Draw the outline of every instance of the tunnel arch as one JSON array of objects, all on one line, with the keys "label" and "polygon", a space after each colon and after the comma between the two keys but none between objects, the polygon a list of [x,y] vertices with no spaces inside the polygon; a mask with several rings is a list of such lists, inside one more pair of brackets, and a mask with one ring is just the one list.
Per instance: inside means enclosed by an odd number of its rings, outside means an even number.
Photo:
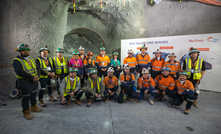
[{"label": "tunnel arch", "polygon": [[100,46],[105,46],[105,43],[99,34],[96,33],[96,32],[86,28],[78,28],[74,29],[68,32],[65,36],[72,34],[77,34],[84,37],[98,48],[102,47]]}]

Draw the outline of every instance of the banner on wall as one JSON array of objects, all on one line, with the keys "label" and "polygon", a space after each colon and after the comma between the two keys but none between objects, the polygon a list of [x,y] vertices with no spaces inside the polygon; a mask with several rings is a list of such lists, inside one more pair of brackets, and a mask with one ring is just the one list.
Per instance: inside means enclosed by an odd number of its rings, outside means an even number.
[{"label": "banner on wall", "polygon": [[127,51],[129,49],[133,49],[135,55],[136,54],[140,53],[140,47],[144,45],[144,43],[147,48],[147,52],[150,56],[152,60],[155,55],[152,53],[158,49],[159,49],[166,54],[166,61],[169,60],[167,56],[167,54],[172,53],[172,52],[176,54],[176,60],[181,62],[185,59],[184,58],[188,56],[188,54],[190,47],[192,47],[197,48],[200,52],[200,58],[202,58],[206,61],[206,65],[207,69],[205,74],[202,80],[201,81],[201,86],[200,88],[205,90],[221,92],[221,38],[221,33],[215,33],[213,34],[203,34],[191,35],[175,36],[161,37],[147,38],[133,39],[121,40],[121,61],[122,65],[123,63],[124,58],[128,56]]}]

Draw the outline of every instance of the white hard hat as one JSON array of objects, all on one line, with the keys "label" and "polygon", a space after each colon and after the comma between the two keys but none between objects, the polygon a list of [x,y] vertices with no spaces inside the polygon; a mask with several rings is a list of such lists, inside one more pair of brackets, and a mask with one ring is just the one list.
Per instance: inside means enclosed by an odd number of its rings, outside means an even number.
[{"label": "white hard hat", "polygon": [[155,54],[159,52],[162,53],[159,48],[158,50],[157,48],[157,51],[155,51]]},{"label": "white hard hat", "polygon": [[169,57],[172,56],[176,57],[177,56],[173,53],[171,53],[167,56]]},{"label": "white hard hat", "polygon": [[147,69],[145,67],[142,71],[142,75],[143,74],[149,73]]},{"label": "white hard hat", "polygon": [[130,68],[131,67],[127,64],[125,64],[124,67],[124,69]]},{"label": "white hard hat", "polygon": [[133,50],[132,49],[128,49],[128,53],[133,53]]},{"label": "white hard hat", "polygon": [[83,46],[80,46],[78,50],[85,50]]},{"label": "white hard hat", "polygon": [[114,72],[114,68],[113,67],[109,67],[107,71],[108,72]]}]

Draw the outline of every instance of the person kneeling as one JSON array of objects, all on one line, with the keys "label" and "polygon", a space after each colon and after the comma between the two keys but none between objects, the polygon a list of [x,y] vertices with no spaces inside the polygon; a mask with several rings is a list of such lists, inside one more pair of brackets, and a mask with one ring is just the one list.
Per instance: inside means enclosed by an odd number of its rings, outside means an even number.
[{"label": "person kneeling", "polygon": [[59,89],[61,96],[61,104],[65,104],[69,105],[70,103],[70,97],[75,97],[75,103],[80,106],[83,104],[80,101],[81,96],[83,95],[83,91],[80,88],[80,78],[76,76],[78,71],[78,69],[76,68],[70,67],[69,72],[69,76],[66,76],[63,80],[61,84]]},{"label": "person kneeling", "polygon": [[87,106],[88,107],[90,107],[92,102],[91,100],[91,96],[94,95],[96,99],[96,101],[100,101],[102,100],[101,93],[103,93],[103,92],[102,88],[103,89],[101,85],[101,78],[97,76],[97,72],[98,73],[96,69],[91,69],[88,80],[87,79],[86,86],[86,90],[85,95],[88,101]]},{"label": "person kneeling", "polygon": [[175,81],[176,96],[175,97],[173,100],[173,105],[178,106],[182,104],[186,99],[187,102],[186,107],[184,113],[184,114],[188,115],[189,113],[189,111],[193,103],[193,101],[197,98],[194,95],[194,87],[191,81],[187,80],[187,73],[184,71],[179,73],[179,79]]},{"label": "person kneeling", "polygon": [[138,100],[142,100],[144,96],[144,94],[150,93],[151,96],[149,98],[149,102],[152,106],[154,104],[153,100],[155,95],[156,95],[156,91],[154,87],[155,87],[155,83],[152,77],[149,76],[148,71],[145,67],[142,71],[142,78],[141,76],[138,80],[138,90],[137,88],[138,96]]},{"label": "person kneeling", "polygon": [[130,98],[137,98],[137,94],[135,90],[134,91],[133,87],[135,83],[135,76],[131,73],[130,72],[130,68],[128,64],[125,64],[124,67],[124,72],[121,76],[120,78],[121,84],[121,91],[118,97],[118,102],[121,103],[127,99],[131,102],[132,102],[132,99]]},{"label": "person kneeling", "polygon": [[116,77],[114,75],[113,77],[114,69],[115,68],[109,67],[107,71],[108,72],[108,76],[105,77],[103,81],[103,83],[105,86],[104,97],[105,95],[105,103],[109,102],[108,101],[108,92],[111,98],[112,96],[114,100],[117,100],[117,96],[116,92],[118,89],[118,81]]}]

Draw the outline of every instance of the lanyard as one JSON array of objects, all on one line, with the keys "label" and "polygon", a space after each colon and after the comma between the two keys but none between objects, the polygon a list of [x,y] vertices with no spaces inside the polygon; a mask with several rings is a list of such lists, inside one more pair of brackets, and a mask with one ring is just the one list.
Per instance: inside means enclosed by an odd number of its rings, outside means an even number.
[{"label": "lanyard", "polygon": [[48,59],[46,63],[45,60],[43,60],[46,65],[48,66]]},{"label": "lanyard", "polygon": [[74,61],[77,68],[78,64],[78,60],[76,61],[75,62],[75,58]]},{"label": "lanyard", "polygon": [[196,60],[193,66],[193,60],[191,60],[191,64],[194,69],[196,64],[197,62]]}]

